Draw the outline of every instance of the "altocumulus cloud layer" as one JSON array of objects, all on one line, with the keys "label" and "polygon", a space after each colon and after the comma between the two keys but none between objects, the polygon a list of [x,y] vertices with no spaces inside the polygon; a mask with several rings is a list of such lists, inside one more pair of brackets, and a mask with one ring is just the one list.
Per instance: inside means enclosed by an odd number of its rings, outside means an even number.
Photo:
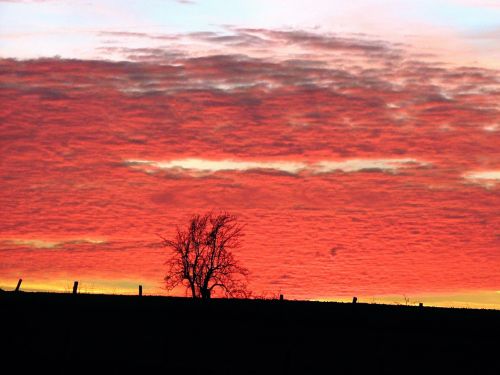
[{"label": "altocumulus cloud layer", "polygon": [[[160,286],[165,256],[156,233],[168,235],[192,213],[212,209],[226,209],[238,214],[247,227],[239,258],[252,272],[252,288],[258,293],[283,291],[291,297],[310,298],[358,294],[392,294],[496,289],[500,283],[500,150],[499,71],[426,62],[405,52],[405,47],[354,36],[344,37],[292,30],[231,29],[226,33],[201,33],[174,35],[116,32],[99,33],[107,42],[102,54],[120,56],[119,61],[46,58],[34,60],[0,59],[0,93],[1,155],[0,280],[5,283],[21,275],[39,280],[74,278],[136,280]],[[153,48],[127,46],[130,38],[156,40],[160,44]],[[182,42],[187,40],[198,46],[191,51]]]}]

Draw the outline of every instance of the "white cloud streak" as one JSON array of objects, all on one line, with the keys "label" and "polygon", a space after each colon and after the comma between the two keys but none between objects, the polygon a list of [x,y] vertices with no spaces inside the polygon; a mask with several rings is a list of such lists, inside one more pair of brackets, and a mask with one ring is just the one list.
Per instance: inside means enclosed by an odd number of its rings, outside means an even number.
[{"label": "white cloud streak", "polygon": [[54,240],[36,239],[7,239],[2,242],[10,245],[30,247],[34,248],[43,249],[51,249],[59,247],[66,245],[77,244],[101,244],[105,243],[105,240],[84,238],[82,239]]},{"label": "white cloud streak", "polygon": [[129,159],[125,161],[125,165],[151,173],[161,170],[173,170],[191,172],[199,175],[215,173],[223,171],[240,171],[263,170],[272,170],[290,174],[298,174],[302,172],[307,172],[313,174],[320,174],[340,172],[350,173],[354,172],[374,170],[390,172],[395,172],[399,169],[424,166],[429,164],[411,158],[393,159],[351,159],[340,161],[321,161],[312,163],[299,161],[240,161],[227,159],[225,160],[213,160],[190,158],[165,161],[158,161]]},{"label": "white cloud streak", "polygon": [[464,175],[464,178],[473,183],[478,184],[484,187],[489,188],[493,187],[500,182],[500,170],[492,170],[488,171],[483,171],[469,172]]},{"label": "white cloud streak", "polygon": [[427,165],[427,163],[422,162],[409,158],[404,158],[400,159],[353,159],[342,161],[321,161],[313,166],[315,173],[329,173],[337,171],[347,172],[345,173],[372,170],[376,170],[394,172],[399,169]]}]

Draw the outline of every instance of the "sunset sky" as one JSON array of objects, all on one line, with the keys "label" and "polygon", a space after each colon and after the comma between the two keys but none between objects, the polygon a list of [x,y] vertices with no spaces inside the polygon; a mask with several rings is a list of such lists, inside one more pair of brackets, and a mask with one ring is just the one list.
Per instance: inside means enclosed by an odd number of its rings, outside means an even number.
[{"label": "sunset sky", "polygon": [[158,235],[169,236],[193,214],[222,209],[236,214],[245,228],[241,247],[234,255],[251,271],[250,290],[263,297],[283,293],[287,298],[344,301],[356,296],[362,302],[404,303],[404,296],[427,305],[500,308],[500,1],[496,0],[294,0],[44,0],[0,0],[0,288],[11,290],[22,277],[24,290],[68,291],[77,279],[85,292],[135,293],[141,283],[146,294],[167,294],[162,285],[167,254]]}]

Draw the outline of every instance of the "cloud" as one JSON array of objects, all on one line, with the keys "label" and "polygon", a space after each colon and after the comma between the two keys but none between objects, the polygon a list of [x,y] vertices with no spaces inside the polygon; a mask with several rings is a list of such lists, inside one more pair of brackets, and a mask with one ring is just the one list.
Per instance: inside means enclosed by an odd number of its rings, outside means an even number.
[{"label": "cloud", "polygon": [[345,60],[370,62],[374,64],[387,63],[393,64],[400,63],[404,55],[403,45],[384,41],[357,34],[349,36],[344,36],[331,33],[320,33],[312,31],[296,30],[278,30],[251,28],[240,28],[232,26],[226,26],[224,31],[207,31],[184,33],[156,33],[121,31],[103,31],[97,32],[97,36],[114,39],[105,41],[105,46],[101,47],[101,53],[105,53],[111,46],[116,52],[123,51],[121,55],[127,57],[126,51],[135,48],[145,48],[144,44],[134,46],[131,41],[138,42],[142,39],[149,41],[147,48],[155,49],[162,48],[168,51],[161,42],[167,41],[174,44],[176,49],[186,54],[197,56],[223,54],[227,54],[227,49],[231,48],[233,55],[251,55],[255,57],[276,58],[285,58],[299,60],[306,56],[317,62],[326,59],[337,61]]},{"label": "cloud", "polygon": [[490,125],[486,125],[482,128],[486,131],[490,132],[494,132],[498,130],[499,130],[500,126],[497,124],[494,124]]},{"label": "cloud", "polygon": [[240,161],[228,159],[220,160],[213,160],[189,158],[166,161],[130,160],[125,161],[126,165],[153,173],[157,170],[184,170],[202,174],[226,171],[273,170],[293,174],[304,172],[315,174],[331,173],[339,171],[349,173],[363,171],[385,171],[394,172],[402,168],[408,168],[414,166],[423,166],[428,164],[410,158],[400,159],[356,159],[340,161],[320,161],[315,163],[299,161]]},{"label": "cloud", "polygon": [[243,161],[227,160],[186,159],[179,159],[181,160],[161,161],[131,160],[126,160],[126,164],[148,169],[178,169],[212,173],[223,171],[242,171],[264,169],[271,169],[288,173],[294,174],[306,168],[306,164],[298,162],[284,162],[280,161],[272,162]]},{"label": "cloud", "polygon": [[467,180],[485,187],[488,188],[494,187],[496,184],[500,183],[500,170],[491,170],[489,171],[483,171],[467,172],[464,176]]},{"label": "cloud", "polygon": [[356,159],[341,161],[321,161],[314,166],[315,173],[329,173],[337,171],[347,172],[345,173],[364,171],[383,171],[394,172],[398,170],[398,169],[422,166],[428,165],[428,163],[422,162],[409,158],[402,159]]},{"label": "cloud", "polygon": [[[0,281],[19,277],[73,280],[74,275],[91,279],[132,279],[157,285],[159,294],[164,272],[164,249],[150,246],[159,232],[168,236],[192,214],[213,209],[226,209],[237,214],[245,225],[245,237],[237,256],[254,273],[251,288],[258,291],[277,285],[293,298],[361,293],[399,292],[497,288],[499,284],[497,249],[500,245],[496,174],[474,174],[478,172],[497,173],[500,160],[497,131],[487,128],[500,123],[498,103],[499,71],[426,62],[382,42],[368,48],[362,38],[347,36],[341,42],[319,32],[273,34],[263,30],[226,33],[182,36],[183,41],[203,44],[205,49],[182,49],[177,39],[172,43],[155,39],[155,43],[134,47],[135,39],[146,39],[150,36],[105,36],[123,40],[102,53],[130,56],[119,61],[46,58],[28,60],[0,59],[0,146],[2,150],[0,238],[21,241],[17,243],[1,241]],[[86,239],[106,239],[106,246],[70,242]],[[332,262],[326,262],[333,244],[340,249]],[[494,188],[477,188],[476,183],[496,184]]]},{"label": "cloud", "polygon": [[[475,39],[485,41],[497,41],[500,37],[500,27],[495,27],[497,28],[493,28],[484,30],[475,31],[473,32],[469,32],[464,36],[471,39]],[[500,8],[500,5],[497,6]]]},{"label": "cloud", "polygon": [[351,51],[360,52],[364,54],[371,55],[389,54],[395,57],[401,52],[398,45],[389,43],[384,41],[369,39],[363,39],[359,37],[348,37],[327,33],[321,33],[299,30],[278,30],[243,28],[239,29],[235,29],[241,36],[246,34],[251,35],[263,36],[271,40],[288,45],[295,45],[316,50],[337,51]]},{"label": "cloud", "polygon": [[106,241],[98,239],[80,238],[76,239],[56,240],[34,239],[5,239],[1,241],[8,245],[12,245],[19,246],[36,248],[41,249],[51,249],[61,247],[68,245],[74,245],[85,244],[98,245],[106,243]]},{"label": "cloud", "polygon": [[155,34],[143,32],[116,31],[101,31],[96,35],[103,37],[129,38],[142,38],[154,40],[167,41],[179,40],[182,36],[177,34]]}]

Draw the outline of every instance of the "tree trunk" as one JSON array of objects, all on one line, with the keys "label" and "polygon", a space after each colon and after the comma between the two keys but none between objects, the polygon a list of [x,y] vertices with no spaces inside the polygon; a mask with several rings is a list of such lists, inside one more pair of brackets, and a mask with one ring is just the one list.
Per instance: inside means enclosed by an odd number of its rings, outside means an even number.
[{"label": "tree trunk", "polygon": [[211,297],[211,291],[208,289],[205,289],[201,290],[201,295],[203,299],[210,299]]},{"label": "tree trunk", "polygon": [[192,298],[197,299],[195,298],[199,298],[198,297],[196,293],[196,289],[193,283],[192,285],[191,283],[190,287],[192,294]]}]

